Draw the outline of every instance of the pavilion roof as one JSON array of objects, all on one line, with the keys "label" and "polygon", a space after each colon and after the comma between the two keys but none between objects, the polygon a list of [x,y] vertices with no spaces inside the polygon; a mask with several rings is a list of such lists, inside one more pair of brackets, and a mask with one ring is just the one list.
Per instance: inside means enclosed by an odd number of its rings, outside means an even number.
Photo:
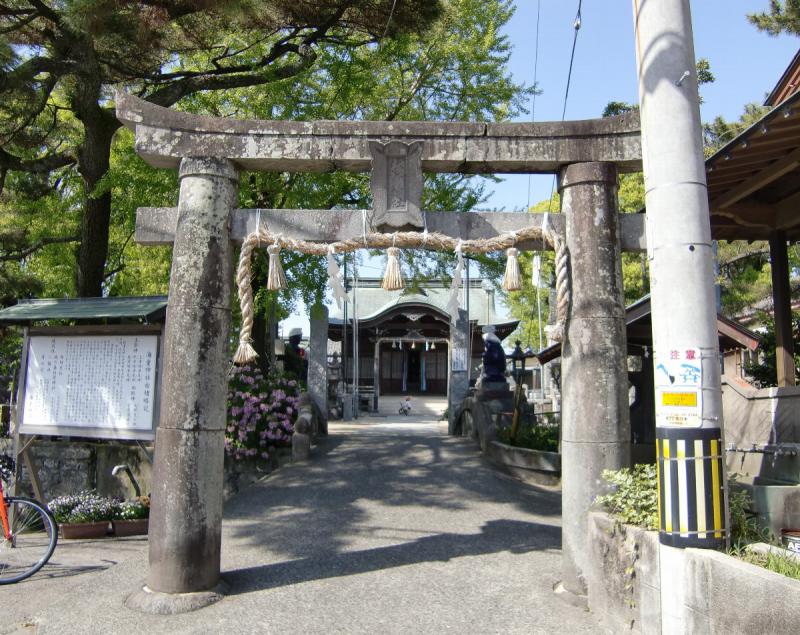
[{"label": "pavilion roof", "polygon": [[[626,308],[626,336],[628,345],[641,349],[645,347],[652,348],[651,300],[649,293],[627,307]],[[721,314],[717,314],[717,326],[720,350],[724,351],[739,348],[751,350],[756,350],[761,341],[761,336]],[[561,356],[561,344],[557,343],[537,353],[536,357],[542,365]]]},{"label": "pavilion roof", "polygon": [[74,298],[22,299],[15,305],[0,310],[0,323],[15,324],[30,324],[34,322],[57,320],[106,321],[129,320],[133,319],[148,322],[163,322],[166,312],[167,296],[143,296],[139,297]]},{"label": "pavilion roof", "polygon": [[789,241],[800,241],[800,91],[791,95],[706,160],[706,167],[712,238],[724,240],[767,240],[775,230],[784,230]]}]

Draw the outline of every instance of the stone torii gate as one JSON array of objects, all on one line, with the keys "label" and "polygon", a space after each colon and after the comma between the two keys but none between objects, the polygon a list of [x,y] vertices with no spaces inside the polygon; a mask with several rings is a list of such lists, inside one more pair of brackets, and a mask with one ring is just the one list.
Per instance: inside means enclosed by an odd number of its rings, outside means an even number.
[{"label": "stone torii gate", "polygon": [[[642,170],[638,115],[562,123],[336,122],[243,121],[200,116],[168,110],[121,93],[117,101],[117,118],[135,131],[137,152],[152,166],[180,170],[180,191],[178,208],[140,208],[135,239],[142,244],[174,244],[167,315],[161,409],[156,441],[147,587],[131,599],[128,605],[154,612],[179,612],[219,599],[226,372],[230,365],[230,334],[233,273],[232,242],[239,242],[256,229],[256,215],[271,232],[309,241],[329,242],[362,236],[365,213],[358,210],[236,210],[239,171],[321,172],[334,170],[371,171],[375,209],[366,212],[371,229],[426,228],[461,240],[490,238],[543,223],[543,214],[419,212],[422,172],[497,173],[558,173],[563,214],[550,217],[551,227],[565,237],[571,260],[572,299],[563,344],[564,379],[562,433],[564,587],[573,592],[585,593],[587,511],[601,487],[601,470],[622,468],[630,461],[624,310],[620,250],[644,251],[644,215],[617,215],[617,173]],[[467,391],[466,373],[450,371],[449,404],[460,404]],[[460,310],[453,345],[465,337],[466,313]],[[546,241],[518,242],[519,249],[547,249]]]}]

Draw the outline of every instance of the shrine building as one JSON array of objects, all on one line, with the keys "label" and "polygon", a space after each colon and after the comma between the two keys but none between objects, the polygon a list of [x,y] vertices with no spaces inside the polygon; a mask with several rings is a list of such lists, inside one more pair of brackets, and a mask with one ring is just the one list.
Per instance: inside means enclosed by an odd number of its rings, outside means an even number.
[{"label": "shrine building", "polygon": [[[450,289],[440,281],[422,282],[398,291],[385,291],[379,278],[359,279],[356,288],[350,287],[351,301],[341,310],[334,307],[329,320],[328,339],[334,343],[331,349],[340,353],[346,382],[352,385],[354,379],[361,390],[376,390],[377,394],[416,394],[447,395],[448,369],[452,367],[451,318],[446,309]],[[465,351],[465,359],[470,359],[470,377],[474,382],[483,351],[482,326],[493,325],[501,341],[514,331],[520,321],[505,319],[497,315],[495,304],[495,288],[487,281],[472,279],[468,283],[469,293],[462,300],[461,307],[468,311],[471,350]],[[354,351],[359,365],[353,365]]]}]

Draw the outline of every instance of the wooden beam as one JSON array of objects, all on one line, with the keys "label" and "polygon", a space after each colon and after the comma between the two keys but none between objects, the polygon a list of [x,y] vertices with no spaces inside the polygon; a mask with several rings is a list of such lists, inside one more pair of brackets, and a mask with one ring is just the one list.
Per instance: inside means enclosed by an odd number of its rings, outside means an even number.
[{"label": "wooden beam", "polygon": [[780,230],[793,228],[800,224],[800,190],[780,201],[777,206],[776,215],[776,228]]},{"label": "wooden beam", "polygon": [[44,493],[43,492],[37,464],[27,445],[21,453],[27,469],[29,478],[31,483],[35,498],[40,501],[45,501]]},{"label": "wooden beam", "polygon": [[733,340],[745,348],[751,351],[755,351],[758,347],[760,340],[748,335],[741,330],[737,329],[735,325],[729,324],[718,317],[717,322],[717,329],[719,333]]},{"label": "wooden beam", "polygon": [[776,210],[774,206],[761,203],[746,201],[741,201],[724,208],[719,208],[712,202],[710,206],[710,214],[714,216],[727,218],[733,221],[737,225],[741,227],[753,227],[774,229],[775,225]]},{"label": "wooden beam", "polygon": [[[369,218],[369,210],[336,210],[238,209],[233,212],[231,220],[231,240],[240,242],[256,229],[257,221],[271,232],[304,240],[327,243],[362,236],[365,215]],[[517,212],[425,212],[428,230],[464,240],[491,238],[512,231],[517,231],[532,226],[542,227],[545,214]],[[142,245],[167,245],[173,242],[178,216],[177,208],[144,208],[138,208],[135,240]],[[644,214],[619,214],[622,247],[623,251],[640,252],[646,250]],[[551,249],[545,242],[536,240],[518,242],[519,249],[545,251]],[[565,218],[560,214],[549,214],[549,223],[555,230],[563,232]]]},{"label": "wooden beam", "polygon": [[711,206],[716,209],[723,209],[732,205],[798,167],[800,163],[800,147],[784,157],[770,164],[734,188],[712,201]]},{"label": "wooden beam", "polygon": [[792,327],[790,283],[788,262],[786,234],[782,231],[775,231],[770,238],[770,250],[776,347],[777,386],[782,387],[796,385],[794,358],[794,348]]}]

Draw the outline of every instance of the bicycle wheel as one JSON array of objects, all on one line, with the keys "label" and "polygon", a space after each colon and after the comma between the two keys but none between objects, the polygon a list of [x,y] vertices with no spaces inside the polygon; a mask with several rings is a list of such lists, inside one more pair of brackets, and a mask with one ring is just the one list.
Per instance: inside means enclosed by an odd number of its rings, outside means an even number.
[{"label": "bicycle wheel", "polygon": [[[20,581],[36,573],[50,558],[56,546],[57,540],[57,526],[52,516],[46,508],[37,501],[23,498],[9,497],[6,502],[11,532],[10,538],[0,535],[0,584],[7,584]],[[0,525],[0,534],[4,533]]]}]

